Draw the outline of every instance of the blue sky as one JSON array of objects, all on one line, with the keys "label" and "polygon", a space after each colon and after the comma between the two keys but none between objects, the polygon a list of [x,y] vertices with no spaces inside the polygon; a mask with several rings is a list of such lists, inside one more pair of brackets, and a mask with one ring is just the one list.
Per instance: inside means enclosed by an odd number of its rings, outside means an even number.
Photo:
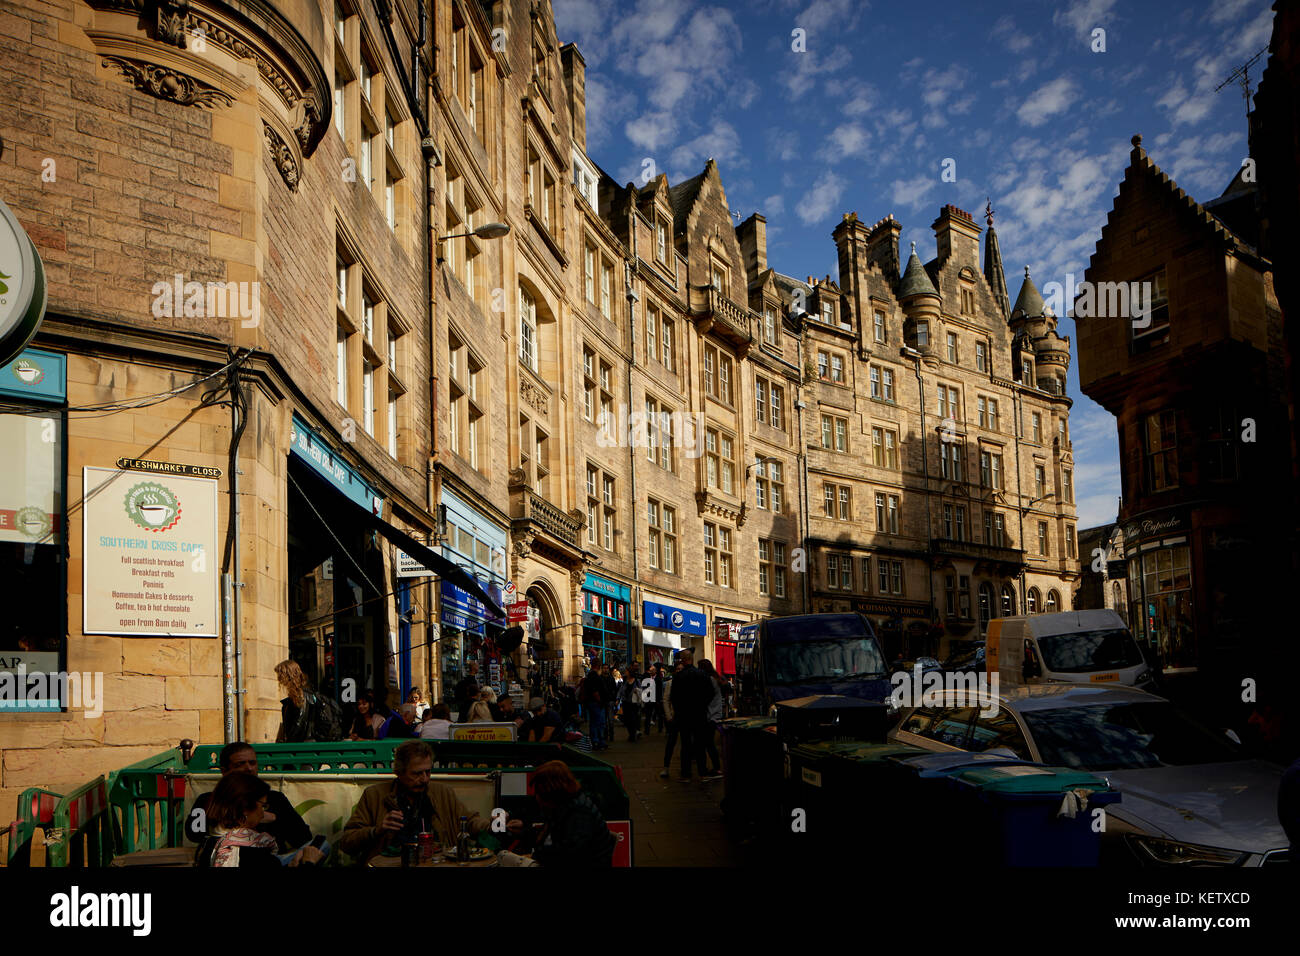
[{"label": "blue sky", "polygon": [[[1269,43],[1271,0],[1010,2],[997,4],[864,2],[860,0],[756,0],[720,4],[673,0],[552,0],[559,40],[577,42],[587,65],[588,152],[617,181],[639,181],[647,158],[675,184],[697,173],[710,156],[718,162],[732,212],[767,216],[770,264],[789,275],[837,276],[836,253],[829,233],[847,210],[869,223],[891,213],[903,224],[902,254],[913,240],[926,261],[936,254],[930,225],[945,202],[967,210],[982,224],[986,196],[991,196],[1012,299],[1028,264],[1039,288],[1070,273],[1081,279],[1128,162],[1131,136],[1138,131],[1154,161],[1198,201],[1220,195],[1246,155],[1245,107],[1239,86],[1214,89],[1233,69]],[[1068,378],[1080,529],[1114,520],[1120,483],[1114,418],[1078,391],[1077,355]],[[956,182],[942,181],[944,159],[955,159]],[[1093,52],[1096,28],[1104,30],[1105,52]],[[794,30],[802,30],[805,52],[794,52]],[[1073,322],[1064,318],[1059,330],[1073,338]]]}]

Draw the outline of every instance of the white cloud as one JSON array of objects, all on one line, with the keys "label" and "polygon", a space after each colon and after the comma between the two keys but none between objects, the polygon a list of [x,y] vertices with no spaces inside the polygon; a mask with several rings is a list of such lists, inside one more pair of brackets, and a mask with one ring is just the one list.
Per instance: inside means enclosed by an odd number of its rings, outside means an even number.
[{"label": "white cloud", "polygon": [[664,111],[675,109],[688,95],[697,96],[702,89],[723,89],[728,85],[732,64],[741,50],[741,33],[730,11],[717,7],[698,8],[684,23],[680,18],[686,7],[680,3],[647,1],[641,4],[635,17],[625,19],[615,33],[616,46],[621,46],[629,53],[632,72],[639,77],[648,98],[653,105]]},{"label": "white cloud", "polygon": [[938,179],[937,175],[921,174],[909,180],[896,180],[890,185],[891,195],[891,201],[893,205],[903,207],[916,205],[932,191]]},{"label": "white cloud", "polygon": [[811,187],[798,202],[796,212],[800,220],[807,226],[825,220],[840,202],[845,186],[845,180],[833,171],[827,169],[814,182]]},{"label": "white cloud", "polygon": [[843,123],[834,129],[828,136],[825,144],[818,155],[823,160],[833,163],[855,158],[862,159],[870,158],[869,148],[871,141],[871,135],[860,123]]},{"label": "white cloud", "polygon": [[1255,4],[1258,0],[1215,0],[1210,6],[1208,13],[1210,22],[1215,24],[1235,22],[1241,18],[1247,8]]},{"label": "white cloud", "polygon": [[1000,40],[1011,53],[1022,53],[1034,45],[1034,39],[1027,34],[1016,30],[1016,20],[1008,14],[999,19],[991,32],[991,36]]},{"label": "white cloud", "polygon": [[1052,21],[1057,25],[1069,28],[1081,39],[1089,38],[1093,28],[1100,27],[1106,28],[1110,26],[1109,15],[1118,0],[1076,0],[1065,9],[1056,11]]},{"label": "white cloud", "polygon": [[641,148],[652,151],[670,143],[677,132],[677,120],[673,113],[667,111],[649,112],[626,123],[624,132],[629,141]]},{"label": "white cloud", "polygon": [[811,90],[816,83],[818,76],[835,72],[849,65],[852,59],[849,50],[843,46],[836,46],[828,53],[822,54],[815,51],[810,47],[807,52],[789,54],[793,59],[793,68],[780,75],[780,81],[786,88],[791,98],[800,99]]},{"label": "white cloud", "polygon": [[695,173],[707,158],[711,158],[720,163],[735,159],[741,155],[741,144],[739,135],[731,124],[715,118],[707,131],[691,140],[676,147],[671,154],[673,166],[679,170],[688,170],[683,178],[688,178]]},{"label": "white cloud", "polygon": [[766,197],[763,201],[763,209],[766,210],[765,215],[770,219],[782,215],[785,210],[785,205],[784,196],[778,193]]},{"label": "white cloud", "polygon": [[628,114],[635,108],[636,98],[631,92],[615,87],[600,74],[587,73],[585,88],[586,100],[587,142],[589,155],[609,143],[618,119]]},{"label": "white cloud", "polygon": [[1041,126],[1054,116],[1067,110],[1078,97],[1078,92],[1072,81],[1066,77],[1058,77],[1038,89],[1017,109],[1017,115],[1021,122],[1031,127]]},{"label": "white cloud", "polygon": [[860,16],[866,9],[868,5],[858,0],[814,0],[811,4],[794,18],[794,27],[806,29],[810,46],[815,40],[815,35],[825,32],[834,35],[840,35],[854,29]]}]

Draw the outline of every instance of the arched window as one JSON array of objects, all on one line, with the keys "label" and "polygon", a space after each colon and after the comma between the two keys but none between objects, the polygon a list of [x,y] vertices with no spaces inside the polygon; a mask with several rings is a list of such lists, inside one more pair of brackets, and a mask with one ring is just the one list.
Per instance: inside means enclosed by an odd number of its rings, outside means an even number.
[{"label": "arched window", "polygon": [[1055,589],[1048,591],[1047,602],[1045,608],[1046,613],[1054,613],[1061,610],[1059,595],[1057,591]]},{"label": "arched window", "polygon": [[989,582],[982,582],[979,587],[979,619],[981,632],[986,631],[991,615],[994,602],[993,588]]},{"label": "arched window", "polygon": [[1127,606],[1123,599],[1120,583],[1116,581],[1112,583],[1112,609],[1117,611],[1127,624]]},{"label": "arched window", "polygon": [[1040,609],[1040,593],[1037,588],[1030,588],[1027,597],[1026,614],[1033,614],[1038,613]]},{"label": "arched window", "polygon": [[1014,594],[1010,586],[1003,584],[1001,591],[1001,610],[1002,616],[1011,616],[1015,614],[1015,610],[1016,604]]}]

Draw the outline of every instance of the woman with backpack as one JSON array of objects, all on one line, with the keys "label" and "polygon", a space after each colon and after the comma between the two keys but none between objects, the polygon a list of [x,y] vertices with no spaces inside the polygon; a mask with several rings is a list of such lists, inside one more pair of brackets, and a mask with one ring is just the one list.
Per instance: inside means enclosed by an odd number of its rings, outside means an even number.
[{"label": "woman with backpack", "polygon": [[290,659],[276,665],[275,670],[280,686],[288,695],[282,699],[282,720],[275,742],[293,742],[339,741],[343,736],[341,712],[336,701],[313,692],[298,663]]}]

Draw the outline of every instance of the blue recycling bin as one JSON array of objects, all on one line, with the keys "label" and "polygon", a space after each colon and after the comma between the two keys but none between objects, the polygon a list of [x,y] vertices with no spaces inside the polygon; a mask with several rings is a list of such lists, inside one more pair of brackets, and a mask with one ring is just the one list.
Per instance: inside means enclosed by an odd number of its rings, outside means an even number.
[{"label": "blue recycling bin", "polygon": [[[967,806],[989,838],[986,844],[999,865],[1019,867],[1082,867],[1098,865],[1102,830],[1096,810],[1118,803],[1121,795],[1104,780],[1088,772],[1063,768],[1001,764],[956,769],[947,775],[955,803]],[[1068,804],[1074,815],[1061,811]]]}]

